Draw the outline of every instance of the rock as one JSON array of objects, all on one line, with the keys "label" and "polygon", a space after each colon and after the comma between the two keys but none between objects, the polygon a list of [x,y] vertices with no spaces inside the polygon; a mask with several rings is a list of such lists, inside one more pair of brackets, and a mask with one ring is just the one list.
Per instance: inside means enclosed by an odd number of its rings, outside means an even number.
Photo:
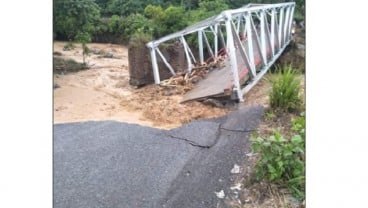
[{"label": "rock", "polygon": [[225,196],[225,194],[223,190],[219,191],[221,192],[214,192],[218,198],[223,199]]},{"label": "rock", "polygon": [[296,45],[298,49],[303,50],[305,50],[305,45],[297,43]]},{"label": "rock", "polygon": [[236,163],[232,169],[231,168],[231,173],[236,174],[240,173],[240,165],[239,167]]},{"label": "rock", "polygon": [[114,57],[112,53],[108,52],[104,55],[102,56],[105,58],[113,58]]},{"label": "rock", "polygon": [[233,186],[229,188],[232,190],[236,190],[240,191],[241,189],[241,185],[243,184],[240,183],[238,183]]},{"label": "rock", "polygon": [[56,51],[52,53],[54,54],[52,55],[58,56],[62,56],[62,53],[57,51]]},{"label": "rock", "polygon": [[204,99],[203,104],[212,106],[213,107],[217,107],[221,108],[224,107],[222,103],[218,100],[210,98],[205,100]]}]

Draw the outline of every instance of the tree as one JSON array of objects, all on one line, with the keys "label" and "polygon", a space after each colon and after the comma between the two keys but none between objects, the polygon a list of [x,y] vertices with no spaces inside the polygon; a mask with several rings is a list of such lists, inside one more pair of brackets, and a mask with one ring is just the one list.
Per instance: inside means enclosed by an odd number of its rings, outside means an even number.
[{"label": "tree", "polygon": [[164,10],[161,6],[148,5],[145,9],[144,13],[146,17],[150,19],[151,24],[150,24],[153,32],[152,35],[157,38],[170,33],[183,29],[188,25],[186,17],[184,8],[180,6],[170,6]]},{"label": "tree", "polygon": [[100,17],[100,9],[98,5],[92,0],[55,0],[53,9],[54,31],[56,38],[63,39],[74,40],[78,36],[88,36],[86,39],[90,41],[92,35],[95,30],[95,26],[98,21]]},{"label": "tree", "polygon": [[190,19],[188,21],[192,24],[197,23],[195,22],[201,21],[212,16],[220,14],[223,11],[229,9],[228,5],[222,0],[218,0],[212,1],[208,0],[204,0],[199,3],[199,8],[195,10],[192,10],[189,15]]}]

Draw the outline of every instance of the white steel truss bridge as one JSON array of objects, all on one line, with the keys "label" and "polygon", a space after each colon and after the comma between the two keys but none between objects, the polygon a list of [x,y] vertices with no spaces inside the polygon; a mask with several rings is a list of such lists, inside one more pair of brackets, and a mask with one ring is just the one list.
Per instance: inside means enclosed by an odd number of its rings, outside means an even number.
[{"label": "white steel truss bridge", "polygon": [[[263,76],[282,53],[291,40],[292,36],[292,23],[295,6],[295,2],[272,4],[249,4],[243,7],[237,9],[224,11],[220,14],[199,22],[180,31],[147,43],[147,46],[150,50],[151,59],[155,84],[161,83],[157,60],[159,57],[173,76],[177,70],[172,67],[161,52],[159,48],[160,44],[167,42],[180,41],[185,52],[188,73],[192,71],[193,66],[200,65],[207,60],[216,61],[222,58],[225,64],[221,70],[217,70],[209,74],[208,78],[199,82],[197,86],[192,90],[188,92],[185,99],[189,100],[198,98],[226,93],[229,93],[241,102],[244,101],[243,95],[247,93]],[[193,47],[188,44],[189,40],[197,45]]]}]

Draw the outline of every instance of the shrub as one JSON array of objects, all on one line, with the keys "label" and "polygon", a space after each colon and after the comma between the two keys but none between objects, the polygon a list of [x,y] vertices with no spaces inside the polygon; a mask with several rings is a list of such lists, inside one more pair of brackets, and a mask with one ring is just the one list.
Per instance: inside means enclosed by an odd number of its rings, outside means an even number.
[{"label": "shrub", "polygon": [[278,182],[286,184],[293,195],[299,199],[303,199],[305,195],[305,159],[304,155],[305,145],[305,119],[303,113],[302,116],[293,120],[292,129],[296,134],[289,139],[284,138],[277,130],[274,134],[266,138],[255,136],[251,138],[253,152],[259,153],[260,157],[257,162],[255,171],[257,180],[264,180],[272,182]]},{"label": "shrub", "polygon": [[152,36],[149,34],[141,32],[137,32],[133,34],[130,40],[129,45],[131,47],[141,47],[141,46],[145,47],[144,45],[152,40]]},{"label": "shrub", "polygon": [[297,72],[290,67],[292,66],[285,66],[281,69],[277,69],[278,71],[275,77],[270,80],[272,84],[272,89],[270,95],[270,103],[272,108],[277,108],[290,111],[297,110],[301,104],[301,100],[299,96],[300,88],[300,81],[297,77]]},{"label": "shrub", "polygon": [[73,43],[74,42],[69,41],[68,43],[64,45],[63,50],[65,51],[69,51],[75,49],[75,47]]},{"label": "shrub", "polygon": [[85,32],[78,32],[76,36],[75,35],[75,40],[78,42],[82,43],[86,43],[91,42],[91,37],[89,33]]},{"label": "shrub", "polygon": [[82,70],[88,69],[88,67],[86,64],[77,62],[75,60],[71,59],[65,59],[57,57],[54,57],[53,60],[53,69],[54,73],[61,73],[63,74],[71,72],[76,72]]},{"label": "shrub", "polygon": [[291,129],[296,133],[302,136],[302,138],[305,138],[305,114],[303,111],[300,115],[300,117],[294,118],[292,120],[292,127]]},{"label": "shrub", "polygon": [[123,36],[125,40],[129,40],[132,36],[134,33],[141,32],[146,33],[150,31],[150,23],[147,18],[146,18],[141,14],[132,14],[125,18],[124,19],[124,20],[120,26],[120,27],[124,28],[124,31]]},{"label": "shrub", "polygon": [[87,65],[86,64],[86,60],[85,62],[86,56],[89,56],[90,52],[90,50],[87,46],[85,42],[82,42],[82,48],[83,60],[83,64]]}]

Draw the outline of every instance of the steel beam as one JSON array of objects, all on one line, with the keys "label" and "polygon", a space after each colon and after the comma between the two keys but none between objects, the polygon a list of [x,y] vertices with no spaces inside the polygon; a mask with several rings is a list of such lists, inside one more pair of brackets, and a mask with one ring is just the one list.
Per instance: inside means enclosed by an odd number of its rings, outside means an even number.
[{"label": "steel beam", "polygon": [[174,70],[171,66],[167,61],[157,46],[156,50],[160,56],[163,61],[170,71],[172,75],[176,75],[176,74]]},{"label": "steel beam", "polygon": [[275,53],[275,18],[276,20],[275,15],[275,9],[272,9],[271,18],[271,45],[272,53],[272,57],[274,57]]},{"label": "steel beam", "polygon": [[258,32],[255,26],[253,19],[251,17],[251,22],[253,30],[255,34],[256,41],[256,45],[260,56],[263,63],[265,65],[267,64],[265,60],[266,60],[263,56],[261,45],[260,36],[259,38]]},{"label": "steel beam", "polygon": [[210,45],[207,37],[205,33],[203,31],[203,35],[207,46],[207,48],[210,53],[213,58],[214,56],[214,54]]},{"label": "steel beam", "polygon": [[251,27],[252,23],[251,14],[250,11],[247,15],[247,34],[248,44],[248,48],[250,63],[251,71],[253,75],[256,75],[256,67],[254,61],[255,56],[254,58],[253,45],[253,36]]},{"label": "steel beam", "polygon": [[198,31],[198,36],[199,52],[200,60],[200,64],[204,63],[203,47],[203,38],[202,31]]},{"label": "steel beam", "polygon": [[233,81],[237,95],[238,98],[240,102],[244,101],[241,91],[240,83],[239,78],[237,61],[235,49],[234,44],[232,28],[231,23],[231,13],[225,12],[224,13],[225,17],[227,18],[226,22],[227,42],[227,49],[229,52],[230,63],[230,67],[232,71],[233,77]]},{"label": "steel beam", "polygon": [[153,71],[155,84],[160,84],[160,77],[157,63],[157,59],[155,50],[153,46],[151,45],[153,47],[150,47],[151,59]]},{"label": "steel beam", "polygon": [[283,20],[284,16],[283,18],[284,12],[284,8],[280,8],[280,12],[279,27],[279,37],[278,35],[279,39],[279,47],[282,48],[283,46],[283,34],[282,36],[283,22],[284,22]]},{"label": "steel beam", "polygon": [[242,89],[242,93],[243,95],[247,93],[252,87],[258,83],[258,82],[269,69],[274,63],[277,59],[282,53],[289,43],[291,41],[288,41],[281,49],[267,65],[263,67],[263,69],[257,75],[251,83],[250,83]]},{"label": "steel beam", "polygon": [[235,41],[236,45],[238,45],[238,50],[240,50],[240,54],[243,61],[245,65],[250,71],[250,73],[249,73],[251,78],[255,77],[256,75],[251,69],[249,58],[247,55],[246,51],[243,45],[243,44],[240,39],[235,28],[235,26],[233,23],[232,26],[233,37]]},{"label": "steel beam", "polygon": [[218,24],[215,24],[214,29],[214,37],[215,35],[214,40],[215,60],[218,58]]},{"label": "steel beam", "polygon": [[188,50],[188,48],[187,48],[185,39],[182,35],[181,40],[181,41],[183,45],[185,51],[187,62],[188,67],[188,71],[191,72],[192,70],[192,65],[190,56]]},{"label": "steel beam", "polygon": [[288,35],[287,34],[288,23],[289,19],[290,7],[287,7],[286,9],[286,13],[285,17],[284,26],[283,41],[285,44],[287,40],[288,39],[286,39]]},{"label": "steel beam", "polygon": [[289,19],[288,32],[288,40],[292,39],[291,38],[291,31],[293,19],[294,12],[295,6],[292,6]]},{"label": "steel beam", "polygon": [[267,51],[266,42],[266,36],[265,32],[266,34],[265,27],[266,27],[264,14],[263,10],[260,15],[260,19],[261,29],[260,34],[261,32],[261,48],[262,58],[265,60],[263,60],[266,66],[267,62],[267,54],[266,49]]}]

